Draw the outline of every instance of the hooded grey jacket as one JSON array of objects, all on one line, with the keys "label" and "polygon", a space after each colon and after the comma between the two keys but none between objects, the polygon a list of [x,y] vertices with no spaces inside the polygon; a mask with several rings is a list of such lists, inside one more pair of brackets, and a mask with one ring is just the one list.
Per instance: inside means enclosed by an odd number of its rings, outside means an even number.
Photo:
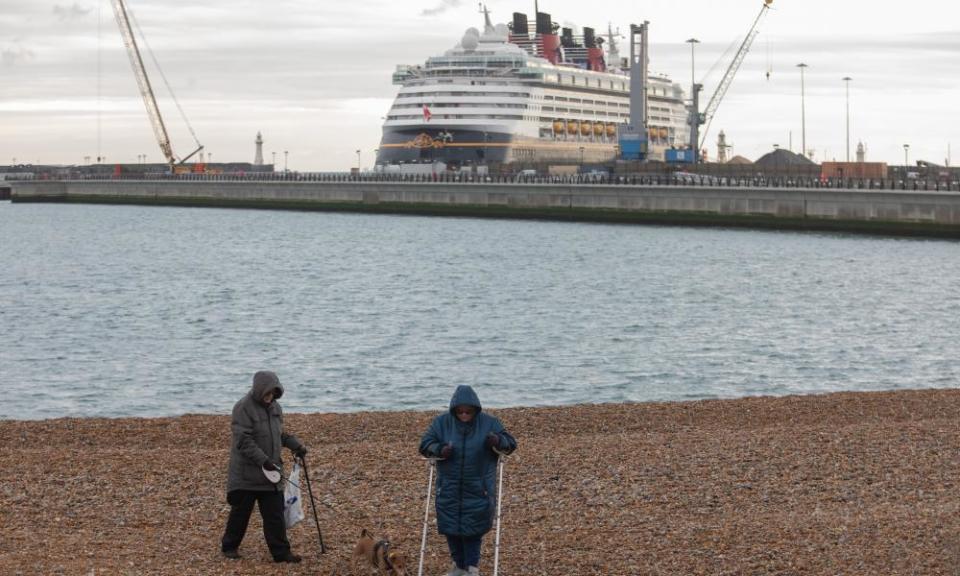
[{"label": "hooded grey jacket", "polygon": [[[283,394],[283,388],[274,372],[262,371],[255,373],[251,390],[234,406],[232,414],[232,437],[227,484],[227,491],[239,490],[272,491],[280,490],[282,486],[270,483],[263,473],[261,467],[267,460],[282,467],[281,449],[282,445],[295,451],[303,445],[297,438],[284,432],[282,410],[277,401]],[[274,401],[267,405],[263,404],[262,399],[269,391],[274,391]]]}]

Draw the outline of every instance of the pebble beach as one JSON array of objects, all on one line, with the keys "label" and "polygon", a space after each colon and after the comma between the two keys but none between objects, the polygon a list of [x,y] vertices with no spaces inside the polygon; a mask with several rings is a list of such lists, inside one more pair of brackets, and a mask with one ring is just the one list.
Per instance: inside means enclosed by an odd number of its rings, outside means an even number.
[{"label": "pebble beach", "polygon": [[[499,574],[506,576],[553,575],[960,575],[960,388],[660,403],[614,404],[492,410],[520,442],[518,451],[506,461]],[[286,430],[299,436],[310,449],[307,462],[327,554],[321,555],[312,512],[289,533],[294,551],[305,558],[300,565],[272,564],[255,512],[238,561],[220,556],[219,541],[227,514],[225,480],[230,434],[229,415],[192,415],[171,418],[0,420],[0,575],[214,575],[351,575],[350,554],[363,528],[389,541],[408,558],[408,574],[416,575],[429,467],[415,451],[421,434],[436,412],[370,412],[349,414],[286,414]],[[424,575],[443,575],[447,566],[444,540],[430,526]],[[482,575],[493,574],[493,533],[484,540]]]}]

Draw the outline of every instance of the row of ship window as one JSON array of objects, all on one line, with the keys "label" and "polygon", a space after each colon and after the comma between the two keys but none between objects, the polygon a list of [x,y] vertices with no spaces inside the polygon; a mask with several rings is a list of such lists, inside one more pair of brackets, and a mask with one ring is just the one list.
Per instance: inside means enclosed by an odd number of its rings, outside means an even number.
[{"label": "row of ship window", "polygon": [[[495,108],[518,109],[529,109],[530,105],[522,104],[494,103],[445,103],[435,108],[435,110],[451,108]],[[591,110],[571,109],[560,107],[542,106],[542,112],[550,112],[593,115],[598,117],[629,118],[629,113],[620,113]],[[420,111],[424,104],[420,103],[394,105],[393,110],[407,110],[411,109]],[[390,114],[387,119],[413,119],[420,118],[422,113],[405,115],[401,114]],[[651,114],[647,120],[654,122],[664,122],[669,123],[671,120],[670,116],[663,116]],[[430,117],[445,118],[462,118],[464,115],[452,115],[435,112]],[[500,116],[470,115],[470,118],[486,117],[491,118]]]},{"label": "row of ship window", "polygon": [[[397,101],[405,100],[442,97],[477,97],[492,98],[497,97],[530,98],[532,94],[516,92],[479,92],[452,91],[448,92],[419,92],[403,93],[398,95]],[[588,105],[596,105],[626,109],[630,107],[629,102],[614,102],[548,95],[544,95],[542,100]],[[551,111],[581,113],[576,109],[567,109],[560,107],[552,108],[544,105],[543,111]],[[652,112],[671,113],[670,108],[651,105],[648,109]],[[492,106],[495,104],[466,104],[444,103],[444,106]],[[422,103],[398,104],[393,108],[406,108],[421,107]],[[502,104],[496,104],[497,107],[527,107],[518,105]]]},{"label": "row of ship window", "polygon": [[[538,121],[542,123],[549,123],[557,120],[552,117],[546,117],[542,116],[538,117],[518,114],[443,114],[433,113],[430,118],[434,120],[451,119],[486,119],[525,120]],[[594,119],[599,121],[608,120],[608,121],[629,120],[629,114],[595,114]],[[399,120],[423,120],[422,114],[392,114],[387,116],[386,120],[390,121]],[[649,121],[653,122],[670,123],[670,119],[662,117],[650,117]]]},{"label": "row of ship window", "polygon": [[[671,87],[666,87],[648,86],[648,94],[653,97],[671,97],[671,92],[675,90]],[[507,86],[514,84],[513,82],[490,80],[470,80],[470,84],[476,86],[484,86],[488,85]],[[436,78],[432,81],[437,84],[453,84],[454,80],[451,78],[440,79]],[[418,86],[429,85],[429,82],[413,82],[404,86]],[[626,93],[626,89],[625,84],[620,83],[619,93]],[[610,91],[618,91],[614,87],[614,83],[610,82]],[[471,72],[468,76],[476,76],[483,75]],[[598,81],[597,89],[604,90]],[[680,98],[681,96],[675,94],[673,98]],[[591,87],[585,84],[586,89]],[[562,100],[562,97],[557,98]]]},{"label": "row of ship window", "polygon": [[445,97],[447,96],[454,97],[513,97],[526,99],[530,97],[530,93],[524,92],[480,92],[458,91],[434,91],[432,92],[408,92],[398,94],[397,100],[414,98]]},{"label": "row of ship window", "polygon": [[[500,103],[496,102],[489,102],[487,103],[432,103],[426,104],[429,108],[435,106],[442,108],[500,108],[523,109],[528,109],[530,105],[524,104]],[[415,103],[413,104],[395,104],[392,109],[414,109],[421,110],[425,103]]]}]

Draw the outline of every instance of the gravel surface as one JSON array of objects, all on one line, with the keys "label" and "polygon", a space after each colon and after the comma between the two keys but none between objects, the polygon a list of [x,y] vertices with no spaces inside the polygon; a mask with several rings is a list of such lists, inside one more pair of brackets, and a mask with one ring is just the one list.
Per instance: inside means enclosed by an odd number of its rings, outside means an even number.
[{"label": "gravel surface", "polygon": [[[949,389],[690,402],[503,409],[495,411],[521,445],[506,465],[500,575],[840,575],[960,575],[960,389]],[[294,551],[305,556],[301,565],[272,565],[255,514],[237,562],[220,557],[219,541],[227,513],[224,486],[230,432],[228,417],[203,415],[150,419],[64,419],[0,422],[0,574],[205,574],[209,575],[350,574],[349,555],[363,527],[388,536],[416,573],[428,469],[416,452],[419,437],[435,413],[392,412],[349,414],[287,414],[286,425],[310,447],[309,470],[328,553],[321,557],[313,515],[290,531]],[[445,544],[432,527],[429,533],[425,575],[442,574],[446,565]],[[492,575],[493,533],[485,540],[482,573]]]}]

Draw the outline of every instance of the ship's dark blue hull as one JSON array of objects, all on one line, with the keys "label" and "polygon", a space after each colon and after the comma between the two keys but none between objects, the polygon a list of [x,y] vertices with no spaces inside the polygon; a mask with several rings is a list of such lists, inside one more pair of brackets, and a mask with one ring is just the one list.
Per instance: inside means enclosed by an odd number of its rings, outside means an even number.
[{"label": "ship's dark blue hull", "polygon": [[491,132],[475,129],[457,129],[438,127],[422,127],[394,128],[385,128],[378,153],[377,164],[427,164],[435,162],[445,162],[448,168],[481,165],[507,164],[518,165],[547,163],[561,165],[593,164],[613,161],[616,153],[616,145],[614,141],[606,139],[599,140],[561,137],[553,140],[524,138],[501,132]]},{"label": "ship's dark blue hull", "polygon": [[377,164],[393,164],[428,163],[440,161],[455,166],[480,165],[506,162],[514,139],[508,134],[482,131],[473,129],[457,129],[438,127],[412,127],[410,128],[390,128],[384,130],[377,158]]}]

